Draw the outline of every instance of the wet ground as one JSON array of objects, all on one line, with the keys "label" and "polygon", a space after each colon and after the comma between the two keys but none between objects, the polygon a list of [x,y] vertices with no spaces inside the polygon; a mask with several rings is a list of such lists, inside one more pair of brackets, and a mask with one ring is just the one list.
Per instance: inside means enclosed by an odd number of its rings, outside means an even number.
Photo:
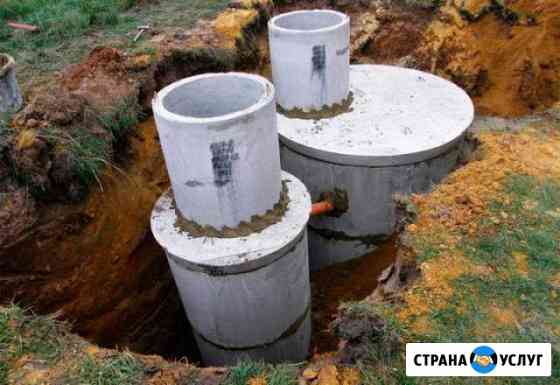
[{"label": "wet ground", "polygon": [[336,317],[338,308],[342,303],[362,300],[372,294],[377,285],[377,279],[381,273],[395,261],[397,253],[397,235],[383,243],[374,251],[361,258],[344,263],[331,266],[311,274],[312,296],[312,310],[313,330],[311,348],[312,354],[336,351],[338,346],[338,341],[329,329],[329,325]]}]

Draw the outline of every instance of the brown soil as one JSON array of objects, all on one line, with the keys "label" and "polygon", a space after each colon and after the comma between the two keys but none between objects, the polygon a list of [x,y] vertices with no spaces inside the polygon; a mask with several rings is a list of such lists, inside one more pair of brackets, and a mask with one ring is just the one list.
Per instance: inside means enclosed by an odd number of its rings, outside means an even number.
[{"label": "brown soil", "polygon": [[29,196],[29,193],[23,188],[19,188],[13,185],[7,185],[0,194],[0,228],[5,230],[0,232],[0,245],[8,246],[17,243],[21,234],[34,225],[37,219],[35,203]]},{"label": "brown soil", "polygon": [[[149,120],[134,130],[126,147],[115,149],[114,165],[109,166],[100,180],[100,186],[94,185],[85,200],[71,203],[64,197],[65,189],[42,189],[41,197],[33,197],[24,189],[3,185],[0,206],[0,255],[0,302],[14,300],[41,313],[55,313],[74,324],[74,331],[102,346],[123,346],[145,353],[156,353],[172,358],[195,357],[194,343],[188,336],[189,327],[163,252],[149,232],[149,217],[155,201],[168,187],[167,175],[153,120]],[[53,88],[45,90],[37,89],[26,107],[15,119],[15,131],[0,155],[0,163],[6,157],[10,165],[26,171],[34,185],[48,187],[53,184],[71,190],[72,176],[54,172],[58,152],[43,139],[53,125],[62,131],[85,130],[100,138],[109,137],[99,126],[96,115],[130,98],[148,109],[154,91],[180,78],[208,71],[224,71],[245,65],[246,49],[231,48],[231,38],[217,31],[217,26],[202,23],[190,33],[179,34],[175,29],[170,36],[163,32],[158,38],[158,53],[148,60],[126,57],[114,48],[94,49],[84,62],[64,70]],[[252,20],[242,19],[243,23],[254,24]],[[243,32],[247,26],[243,24],[237,27]],[[9,219],[18,214],[18,220]]]},{"label": "brown soil", "polygon": [[293,119],[297,119],[318,120],[331,118],[346,113],[353,111],[352,105],[354,100],[353,92],[350,92],[346,99],[345,99],[339,104],[335,104],[330,107],[325,106],[320,110],[306,112],[298,108],[290,110],[285,110],[279,104],[277,107],[278,112],[288,117]]},{"label": "brown soil", "polygon": [[[533,176],[541,180],[560,177],[560,139],[557,120],[546,120],[544,128],[537,124],[529,123],[523,131],[512,133],[487,132],[479,134],[481,143],[479,160],[470,163],[450,176],[430,194],[414,197],[413,201],[418,206],[418,217],[414,224],[408,226],[404,238],[410,247],[403,259],[403,263],[415,263],[415,250],[426,244],[433,245],[440,255],[419,265],[423,276],[413,284],[413,288],[404,292],[402,305],[397,316],[405,324],[414,322],[413,328],[421,329],[427,326],[425,316],[435,309],[444,307],[454,292],[452,281],[462,274],[471,272],[478,275],[493,274],[493,270],[470,263],[461,250],[460,243],[471,235],[481,236],[484,232],[481,218],[486,218],[495,225],[508,224],[508,218],[492,215],[489,205],[495,201],[511,202],[511,198],[504,188],[509,175],[513,174]],[[521,256],[518,262],[519,271],[523,275],[525,262]]]},{"label": "brown soil", "polygon": [[77,65],[71,65],[64,71],[63,82],[69,90],[74,90],[78,88],[82,79],[86,77],[90,77],[94,75],[96,71],[101,70],[111,74],[125,75],[126,71],[124,64],[124,58],[120,52],[117,49],[104,47],[98,47],[92,51],[86,61]]},{"label": "brown soil", "polygon": [[433,11],[429,9],[422,9],[406,7],[395,7],[397,8],[377,9],[374,14],[379,23],[379,26],[364,46],[360,53],[356,52],[355,54],[360,62],[380,64],[392,64],[399,65],[406,64],[409,56],[420,46],[424,32],[434,16]]},{"label": "brown soil", "polygon": [[351,44],[352,60],[361,63],[394,64],[400,63],[418,47],[422,40],[423,33],[434,16],[432,9],[413,6],[406,6],[397,2],[389,4],[380,2],[368,7],[357,1],[344,1],[316,0],[314,1],[287,1],[286,4],[277,6],[273,13],[278,14],[295,10],[310,9],[336,9],[349,15],[351,20]]},{"label": "brown soil", "polygon": [[[153,121],[147,121],[139,126],[117,168],[109,168],[101,179],[103,190],[94,189],[84,202],[71,204],[57,196],[55,189],[46,202],[34,201],[24,189],[4,184],[0,211],[0,301],[16,300],[43,313],[59,313],[61,317],[72,321],[77,332],[103,345],[119,345],[143,352],[154,352],[175,358],[185,352],[176,346],[193,344],[187,336],[181,337],[178,331],[188,329],[176,290],[163,253],[148,231],[148,222],[154,202],[169,185]],[[449,78],[465,88],[474,97],[478,112],[507,116],[519,115],[548,107],[558,99],[560,56],[557,42],[560,35],[560,4],[553,0],[507,2],[513,10],[533,15],[535,22],[511,24],[491,12],[473,22],[465,21],[454,7],[446,7],[434,18],[430,11],[394,7],[365,9],[360,2],[340,2],[350,4],[341,8],[351,14],[354,29],[359,28],[360,14],[371,12],[370,23],[360,38],[363,43],[355,53],[358,62],[397,63],[420,67]],[[228,11],[217,23],[202,23],[193,31],[163,33],[153,39],[158,51],[154,58],[127,58],[112,48],[97,49],[82,63],[63,72],[56,88],[36,91],[27,107],[16,119],[17,137],[10,142],[9,154],[42,183],[55,175],[51,172],[54,156],[40,134],[49,124],[69,130],[80,126],[99,134],[99,128],[85,113],[91,109],[101,111],[131,96],[148,112],[153,92],[180,78],[203,72],[242,69],[259,70],[252,65],[260,60],[261,70],[268,65],[266,35],[256,13]],[[532,136],[497,136],[487,134],[482,136],[484,147],[490,155],[484,164],[477,162],[454,176],[426,202],[419,198],[418,205],[436,205],[430,212],[438,212],[437,221],[421,215],[417,225],[435,233],[444,226],[460,226],[468,232],[472,216],[484,209],[479,196],[499,192],[489,180],[502,179],[507,168],[532,173],[536,164],[556,169],[559,163],[552,155],[557,148],[545,143],[533,143]],[[313,275],[315,333],[313,344],[315,353],[336,350],[338,342],[327,330],[341,302],[366,298],[375,289],[379,273],[392,262],[397,249],[391,242],[363,259],[327,269]],[[434,287],[429,302],[411,295],[400,316],[406,318],[408,308],[418,312],[445,299],[449,289],[437,266],[428,266],[424,272]],[[298,8],[328,7],[331,1],[293,2],[280,7],[275,12]],[[449,264],[449,271],[465,269],[464,265],[450,258],[437,261]],[[259,35],[255,41],[248,39],[247,26]],[[71,186],[71,179],[59,178],[58,186]],[[530,159],[536,153],[540,160]]]},{"label": "brown soil", "polygon": [[[118,344],[142,351],[167,354],[181,343],[176,336],[177,330],[188,330],[169,269],[162,251],[146,233],[151,210],[155,201],[169,185],[153,120],[140,125],[135,136],[130,141],[130,160],[125,172],[111,168],[101,180],[103,190],[95,189],[83,204],[63,204],[37,207],[34,221],[0,251],[0,300],[7,301],[14,299],[42,313],[59,313],[61,318],[72,321],[78,333],[105,346]],[[15,198],[10,205],[19,207],[19,200]],[[169,324],[169,319],[175,319],[177,323]],[[24,207],[20,211],[29,210]]]},{"label": "brown soil", "polygon": [[338,339],[334,336],[330,326],[337,316],[339,307],[343,302],[359,301],[364,299],[372,294],[378,283],[378,278],[384,270],[394,262],[397,252],[396,237],[394,237],[380,245],[378,249],[363,257],[349,262],[328,267],[311,275],[312,289],[313,298],[312,303],[313,335],[311,353],[318,354],[337,351],[338,347]]},{"label": "brown soil", "polygon": [[554,0],[522,0],[506,2],[510,10],[519,15],[519,21],[514,24],[493,13],[489,13],[472,22],[465,20],[454,6],[444,7],[440,13],[439,18],[430,25],[419,48],[415,54],[417,63],[421,68],[445,77],[449,78],[473,94],[478,113],[505,116],[518,116],[545,109],[560,99],[560,51],[558,47],[558,39],[560,35],[560,3]]},{"label": "brown soil", "polygon": [[70,66],[63,72],[62,79],[62,85],[67,92],[84,98],[90,108],[102,113],[108,111],[116,106],[110,102],[114,100],[126,100],[126,98],[136,98],[138,84],[128,73],[126,66],[126,59],[117,49],[101,47],[93,50],[85,62],[74,66]]}]

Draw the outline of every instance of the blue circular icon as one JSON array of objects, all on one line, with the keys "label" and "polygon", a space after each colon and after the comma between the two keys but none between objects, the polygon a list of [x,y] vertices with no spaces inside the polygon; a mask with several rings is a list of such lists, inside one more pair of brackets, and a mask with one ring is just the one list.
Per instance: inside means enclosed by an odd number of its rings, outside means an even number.
[{"label": "blue circular icon", "polygon": [[491,348],[487,346],[480,346],[473,350],[470,356],[470,363],[472,368],[477,372],[483,374],[487,374],[493,371],[496,367],[498,358],[496,352]]}]

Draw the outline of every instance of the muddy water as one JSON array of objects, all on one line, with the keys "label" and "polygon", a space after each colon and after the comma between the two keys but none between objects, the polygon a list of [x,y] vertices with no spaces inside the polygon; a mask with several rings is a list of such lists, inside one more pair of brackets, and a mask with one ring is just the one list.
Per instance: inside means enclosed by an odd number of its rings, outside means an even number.
[{"label": "muddy water", "polygon": [[313,329],[311,354],[324,353],[337,350],[338,340],[329,330],[329,325],[336,316],[339,305],[345,302],[362,300],[369,296],[375,289],[377,285],[377,279],[383,270],[390,266],[395,261],[397,253],[396,235],[384,243],[380,245],[378,249],[361,258],[341,264],[334,265],[317,272],[311,274],[312,294],[312,309]]}]

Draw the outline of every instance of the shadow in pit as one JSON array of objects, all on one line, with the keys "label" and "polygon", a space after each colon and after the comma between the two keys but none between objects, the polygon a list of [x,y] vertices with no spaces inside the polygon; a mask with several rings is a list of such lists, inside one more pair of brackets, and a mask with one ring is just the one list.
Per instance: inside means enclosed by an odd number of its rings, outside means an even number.
[{"label": "shadow in pit", "polygon": [[[104,334],[104,339],[96,341],[99,345],[111,348],[126,348],[134,352],[148,355],[155,354],[169,360],[187,360],[191,363],[200,363],[200,356],[190,324],[185,313],[169,267],[167,263],[165,253],[152,234],[149,230],[142,241],[130,256],[130,260],[149,260],[162,261],[152,271],[153,275],[144,277],[145,285],[160,284],[166,284],[165,295],[152,303],[156,303],[156,307],[149,309],[139,310],[138,318],[142,321],[135,320],[129,323],[129,327],[124,327],[124,332],[112,334],[107,330]],[[120,320],[124,323],[128,320]]]},{"label": "shadow in pit", "polygon": [[[379,245],[376,250],[360,258],[344,263],[331,266],[311,274],[313,332],[310,353],[314,354],[334,351],[338,350],[338,338],[329,330],[329,325],[336,317],[339,305],[345,302],[362,300],[372,294],[377,286],[380,274],[395,261],[397,253],[397,234]],[[158,354],[167,359],[177,360],[185,358],[190,362],[200,364],[200,355],[193,337],[191,327],[185,314],[174,282],[171,280],[167,296],[161,299],[160,304],[156,309],[151,310],[151,314],[145,316],[144,322],[122,336],[112,336],[110,344],[101,344],[110,347],[126,347],[135,352],[146,354]],[[134,253],[137,257],[157,253],[166,258],[150,231]]]},{"label": "shadow in pit", "polygon": [[336,351],[338,347],[338,339],[330,330],[329,325],[337,316],[338,308],[342,303],[352,301],[361,301],[373,293],[378,284],[377,280],[381,273],[395,261],[397,256],[397,242],[398,236],[394,235],[384,242],[379,244],[377,249],[362,257],[351,261],[327,267],[311,274],[313,331],[311,345],[311,354],[316,354]]}]

